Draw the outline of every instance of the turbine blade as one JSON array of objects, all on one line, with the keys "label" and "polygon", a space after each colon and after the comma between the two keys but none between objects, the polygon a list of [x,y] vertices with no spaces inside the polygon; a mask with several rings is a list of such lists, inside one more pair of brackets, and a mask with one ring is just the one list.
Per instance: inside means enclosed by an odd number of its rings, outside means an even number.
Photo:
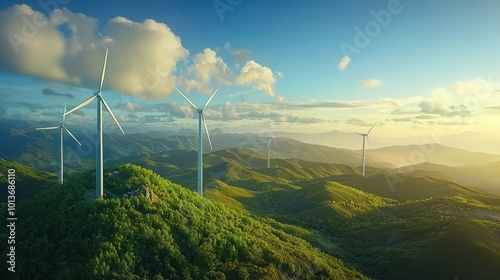
[{"label": "turbine blade", "polygon": [[116,124],[123,134],[124,136],[125,134],[125,133],[119,123],[114,115],[111,110],[111,109],[102,97],[99,96],[99,100],[102,101],[103,104],[110,115]]},{"label": "turbine blade", "polygon": [[217,88],[207,101],[204,106],[202,110],[206,108],[213,98],[217,92],[218,92],[219,88]]},{"label": "turbine blade", "polygon": [[64,117],[65,116],[85,106],[92,102],[97,96],[95,95],[83,102],[79,105],[70,110],[65,113],[64,112]]},{"label": "turbine blade", "polygon": [[61,125],[63,126],[65,121],[66,106],[66,102],[64,105],[64,111],[63,112]]},{"label": "turbine blade", "polygon": [[55,126],[51,127],[37,128],[34,129],[37,130],[49,130],[58,129],[61,127],[59,126]]},{"label": "turbine blade", "polygon": [[203,113],[201,113],[202,115],[202,119],[203,123],[207,136],[211,150],[213,150],[213,149],[210,137],[208,128],[204,117]]},{"label": "turbine blade", "polygon": [[271,138],[273,142],[274,142],[277,147],[278,147],[278,145],[276,141],[275,142],[275,137],[273,137]]},{"label": "turbine blade", "polygon": [[108,48],[106,48],[105,56],[104,58],[103,69],[102,71],[100,83],[98,93],[101,93],[102,88],[105,75],[107,61],[108,53]]},{"label": "turbine blade", "polygon": [[370,141],[370,139],[367,134],[366,138],[367,138],[370,150],[372,149]]},{"label": "turbine blade", "polygon": [[378,122],[375,122],[366,134],[368,135],[373,128],[376,124]]},{"label": "turbine blade", "polygon": [[195,109],[200,110],[199,107],[195,104],[186,96],[178,89],[175,86],[175,90],[185,98],[189,103],[190,105],[191,103],[191,107],[192,105]]},{"label": "turbine blade", "polygon": [[268,143],[267,148],[269,150],[271,143],[273,139],[274,138],[271,138]]},{"label": "turbine blade", "polygon": [[81,146],[81,144],[73,134],[64,126],[62,126],[67,133]]}]

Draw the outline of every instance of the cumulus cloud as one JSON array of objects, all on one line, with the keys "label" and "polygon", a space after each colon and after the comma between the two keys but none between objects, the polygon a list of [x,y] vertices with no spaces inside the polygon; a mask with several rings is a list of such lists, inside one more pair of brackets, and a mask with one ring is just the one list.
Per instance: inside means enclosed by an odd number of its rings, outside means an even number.
[{"label": "cumulus cloud", "polygon": [[283,96],[279,96],[277,99],[278,103],[284,103],[285,101],[285,97]]},{"label": "cumulus cloud", "polygon": [[70,98],[74,98],[74,95],[70,93],[61,93],[54,90],[50,88],[44,88],[42,91],[42,92],[44,95],[53,96],[61,96]]},{"label": "cumulus cloud", "polygon": [[460,116],[461,117],[466,117],[471,115],[471,111],[467,107],[463,105],[456,105],[452,103],[452,95],[449,91],[444,88],[437,88],[431,92],[431,96],[426,100],[422,101],[419,105],[421,113],[438,115],[448,117]]},{"label": "cumulus cloud", "polygon": [[[98,21],[83,14],[70,12],[67,8],[56,9],[47,17],[25,5],[16,5],[0,13],[0,45],[1,51],[0,67],[10,72],[29,75],[39,79],[64,83],[76,86],[97,89],[101,73],[105,48],[109,47],[109,54],[104,89],[112,89],[119,92],[144,98],[162,98],[169,94],[175,85],[174,72],[178,61],[185,58],[189,53],[182,45],[180,39],[164,24],[148,19],[141,23],[131,21],[122,17],[117,17],[108,21],[102,30],[98,29]],[[63,29],[69,30],[69,34],[64,35]]]},{"label": "cumulus cloud", "polygon": [[236,84],[243,86],[247,86],[252,85],[254,89],[263,91],[266,95],[270,96],[274,96],[273,87],[276,81],[276,80],[271,69],[267,67],[263,66],[252,60],[251,60],[246,62],[246,63],[241,70],[240,75],[236,79]]},{"label": "cumulus cloud", "polygon": [[435,114],[448,117],[460,116],[461,117],[466,117],[471,115],[471,113],[466,106],[462,105],[454,105],[447,107],[443,107],[443,104],[430,102],[428,101],[424,101],[419,104],[422,113],[431,114]]},{"label": "cumulus cloud", "polygon": [[0,68],[11,72],[33,76],[38,78],[56,81],[67,81],[69,78],[61,63],[64,56],[65,48],[65,41],[63,35],[39,12],[35,11],[28,5],[23,4],[19,5],[15,5],[5,11],[0,11],[0,48],[2,51],[0,54]]},{"label": "cumulus cloud", "polygon": [[195,90],[199,92],[209,94],[213,92],[209,85],[214,79],[220,84],[231,85],[234,79],[234,75],[228,67],[221,57],[217,56],[216,52],[208,48],[206,48],[203,53],[197,54],[194,58],[194,64],[188,68],[188,75],[192,75],[193,79],[187,79],[186,86],[187,91]]},{"label": "cumulus cloud", "polygon": [[337,66],[339,70],[344,71],[348,66],[351,60],[349,56],[344,56],[344,58],[343,56]]},{"label": "cumulus cloud", "polygon": [[375,79],[370,79],[362,82],[361,85],[363,88],[368,89],[374,88],[379,86],[383,83],[379,80]]},{"label": "cumulus cloud", "polygon": [[[45,15],[24,4],[13,6],[0,12],[0,69],[13,73],[31,76],[41,80],[51,81],[97,90],[101,74],[105,49],[109,48],[104,90],[113,90],[117,92],[145,99],[159,99],[170,95],[177,84],[182,84],[190,90],[195,90],[204,93],[211,93],[208,86],[213,82],[229,86],[251,86],[255,90],[260,90],[270,96],[274,95],[273,88],[275,81],[272,70],[250,59],[250,50],[233,49],[228,42],[225,47],[236,64],[236,69],[243,65],[238,77],[233,73],[222,59],[214,50],[207,49],[188,60],[190,53],[182,44],[181,39],[165,24],[148,18],[142,22],[136,22],[119,16],[103,23],[94,18],[81,13],[75,13],[66,8],[54,9],[50,14]],[[182,61],[187,67],[178,69],[177,64]]]}]

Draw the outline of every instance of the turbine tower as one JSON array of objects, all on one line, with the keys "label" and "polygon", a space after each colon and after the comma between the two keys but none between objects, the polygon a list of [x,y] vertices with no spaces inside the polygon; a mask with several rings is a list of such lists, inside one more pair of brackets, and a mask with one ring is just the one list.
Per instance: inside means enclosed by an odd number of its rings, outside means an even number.
[{"label": "turbine tower", "polygon": [[212,145],[209,134],[204,115],[204,111],[215,95],[219,89],[217,88],[204,105],[201,109],[195,104],[177,88],[174,89],[186,99],[191,106],[197,110],[198,114],[199,125],[198,138],[199,138],[198,145],[198,192],[200,196],[203,196],[203,161],[202,138],[202,123],[204,127],[207,135],[207,136],[211,150],[212,150]]},{"label": "turbine tower", "polygon": [[278,146],[274,138],[275,138],[271,131],[269,132],[270,136],[269,136],[270,138],[266,149],[267,151],[267,168],[270,168],[270,150],[271,142],[274,142],[276,146]]},{"label": "turbine tower", "polygon": [[368,136],[370,132],[376,124],[375,122],[370,129],[369,129],[367,133],[356,133],[359,135],[363,136],[363,142],[362,159],[362,175],[364,178],[365,174],[365,138],[368,138],[368,142],[369,140]]},{"label": "turbine tower", "polygon": [[50,130],[59,129],[60,131],[60,159],[59,164],[60,162],[59,180],[59,184],[63,184],[64,179],[63,178],[64,171],[63,150],[63,130],[67,132],[80,146],[81,144],[71,132],[64,126],[66,109],[66,105],[65,103],[61,122],[60,126],[47,127],[41,128],[35,128],[35,130]]},{"label": "turbine tower", "polygon": [[67,115],[91,103],[94,99],[98,99],[97,106],[97,124],[96,147],[96,198],[102,198],[103,194],[103,144],[102,121],[102,104],[104,106],[120,130],[125,136],[125,133],[112,112],[111,109],[103,98],[101,92],[105,75],[108,52],[108,49],[106,48],[103,67],[99,87],[92,97],[83,102],[79,105],[67,112],[63,115]]}]

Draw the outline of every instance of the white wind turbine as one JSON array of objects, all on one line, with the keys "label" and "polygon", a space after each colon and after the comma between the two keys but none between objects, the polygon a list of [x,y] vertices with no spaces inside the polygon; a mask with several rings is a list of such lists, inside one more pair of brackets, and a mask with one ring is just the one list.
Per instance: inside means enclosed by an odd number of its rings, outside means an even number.
[{"label": "white wind turbine", "polygon": [[266,148],[267,152],[267,167],[270,168],[270,150],[271,142],[274,142],[276,146],[278,146],[275,140],[275,138],[271,131],[269,133],[270,136],[268,137],[270,138],[268,144]]},{"label": "white wind turbine", "polygon": [[363,136],[363,142],[362,159],[362,175],[364,178],[365,174],[365,138],[368,138],[368,142],[369,140],[368,136],[370,132],[376,124],[375,122],[370,129],[369,129],[367,133],[355,133],[362,136]]},{"label": "white wind turbine", "polygon": [[64,108],[61,124],[60,126],[47,127],[39,128],[35,128],[35,130],[50,130],[59,129],[60,131],[60,163],[59,180],[59,184],[63,184],[64,163],[63,158],[63,130],[67,132],[80,146],[81,144],[71,132],[64,126],[66,109],[66,105],[65,103]]},{"label": "white wind turbine", "polygon": [[217,88],[204,105],[201,109],[195,104],[177,88],[174,89],[185,98],[191,106],[197,110],[199,118],[199,128],[198,135],[199,139],[198,144],[198,192],[200,196],[203,196],[203,160],[202,137],[202,123],[206,132],[210,147],[212,150],[212,145],[209,134],[204,115],[204,111],[215,95],[219,89]]},{"label": "white wind turbine", "polygon": [[91,103],[94,99],[98,99],[97,106],[97,119],[96,152],[96,198],[102,198],[103,194],[103,144],[102,121],[102,104],[104,106],[120,130],[125,135],[124,131],[120,125],[106,102],[101,95],[102,88],[105,74],[108,52],[108,48],[106,50],[101,78],[98,91],[93,94],[95,95],[83,102],[63,115],[67,115]]}]

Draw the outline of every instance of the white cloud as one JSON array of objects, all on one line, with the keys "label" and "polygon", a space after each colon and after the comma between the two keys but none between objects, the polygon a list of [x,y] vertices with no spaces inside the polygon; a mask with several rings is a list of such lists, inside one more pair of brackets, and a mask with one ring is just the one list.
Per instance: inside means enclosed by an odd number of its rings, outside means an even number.
[{"label": "white cloud", "polygon": [[283,96],[279,96],[277,99],[278,102],[280,103],[284,103],[285,101],[285,97]]},{"label": "white cloud", "polygon": [[[185,58],[189,53],[182,45],[180,39],[165,24],[149,19],[141,23],[131,21],[122,17],[117,17],[109,21],[102,31],[98,30],[98,21],[83,14],[74,13],[67,9],[55,9],[48,18],[26,5],[16,5],[0,13],[0,47],[3,51],[0,55],[0,67],[10,72],[29,75],[39,79],[64,83],[76,86],[97,89],[100,76],[105,47],[109,47],[109,53],[104,90],[111,89],[123,93],[144,98],[162,98],[170,93],[175,85],[174,72],[178,61]],[[62,31],[65,26],[71,33],[65,36]]]},{"label": "white cloud", "polygon": [[[207,48],[201,53],[196,55],[186,68],[178,72],[177,63],[186,60],[190,52],[182,46],[181,39],[165,24],[148,18],[142,22],[137,22],[118,16],[103,24],[96,19],[81,13],[75,13],[66,8],[54,9],[47,17],[26,4],[13,6],[0,13],[0,69],[13,73],[31,76],[41,80],[56,82],[96,90],[99,83],[105,49],[109,48],[107,67],[103,90],[113,90],[117,92],[145,99],[159,99],[170,95],[177,84],[182,83],[189,90],[194,90],[204,93],[211,93],[210,85],[214,83],[230,86],[251,86],[255,90],[260,90],[269,96],[274,96],[273,87],[276,81],[272,70],[249,59],[250,50],[232,49],[228,42],[224,47],[230,53],[236,63],[244,64],[238,77],[233,73],[222,59],[212,50]],[[281,72],[276,72],[279,77]]]},{"label": "white cloud", "polygon": [[347,68],[350,63],[351,60],[349,56],[344,56],[344,58],[343,56],[337,66],[339,70],[343,71]]},{"label": "white cloud", "polygon": [[375,79],[368,79],[370,80],[366,80],[361,83],[361,86],[366,89],[374,88],[380,86],[382,83],[382,81]]},{"label": "white cloud", "polygon": [[28,5],[23,4],[21,5],[15,5],[5,11],[0,12],[0,54],[0,68],[16,73],[29,75],[44,79],[55,81],[67,81],[68,77],[61,63],[65,50],[65,40],[61,33],[52,26],[48,22],[44,15],[34,10]]},{"label": "white cloud", "polygon": [[422,113],[429,114],[433,114],[448,117],[452,117],[456,116],[465,117],[470,116],[471,112],[466,106],[462,105],[454,105],[452,99],[452,94],[446,89],[441,87],[435,89],[431,92],[430,97],[419,104]]},{"label": "white cloud", "polygon": [[267,67],[261,65],[252,60],[246,62],[244,66],[241,70],[240,75],[236,79],[236,84],[243,86],[253,85],[254,89],[263,91],[266,95],[270,96],[274,96],[273,85],[275,84],[276,80],[271,69]]},{"label": "white cloud", "polygon": [[284,74],[280,71],[275,71],[277,75],[279,78],[283,78],[284,76]]},{"label": "white cloud", "polygon": [[199,92],[209,94],[214,91],[210,88],[210,84],[214,78],[219,84],[231,85],[234,79],[234,75],[228,67],[221,57],[217,56],[216,52],[208,48],[206,48],[203,53],[197,54],[194,58],[194,64],[188,68],[188,75],[190,75],[194,78],[189,79],[185,82],[187,91],[195,90]]}]

